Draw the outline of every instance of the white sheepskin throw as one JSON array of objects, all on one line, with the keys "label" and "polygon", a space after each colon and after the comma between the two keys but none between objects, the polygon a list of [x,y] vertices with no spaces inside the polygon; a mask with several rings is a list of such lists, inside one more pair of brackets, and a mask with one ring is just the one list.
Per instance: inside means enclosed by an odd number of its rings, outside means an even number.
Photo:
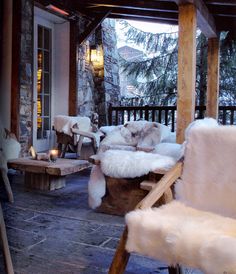
[{"label": "white sheepskin throw", "polygon": [[90,118],[86,117],[76,116],[72,116],[58,115],[54,117],[54,127],[56,131],[65,133],[66,134],[72,136],[71,128],[75,125],[77,125],[78,129],[82,131],[90,131],[91,127],[91,123]]},{"label": "white sheepskin throw", "polygon": [[159,143],[161,142],[171,134],[170,129],[166,126],[159,123],[154,122],[142,121],[132,121],[127,123],[123,126],[125,127],[131,132],[131,136],[138,136],[138,141],[137,146],[154,146]]},{"label": "white sheepskin throw", "polygon": [[113,130],[107,133],[107,136],[101,141],[99,149],[99,152],[104,152],[111,147],[115,145],[128,146],[136,146],[138,142],[138,136],[132,136],[131,132],[125,127],[123,126],[121,127],[117,127]]},{"label": "white sheepskin throw", "polygon": [[93,166],[91,172],[90,178],[88,184],[88,200],[89,206],[93,209],[101,205],[102,198],[105,194],[106,185],[105,178],[100,168],[100,166]]},{"label": "white sheepskin throw", "polygon": [[102,154],[100,159],[101,161],[101,169],[104,174],[111,177],[120,178],[133,178],[141,176],[147,174],[151,171],[153,171],[158,168],[166,170],[170,169],[176,162],[174,158],[157,154],[148,153],[140,151],[134,151],[136,152],[128,151],[112,150],[108,150]]},{"label": "white sheepskin throw", "polygon": [[14,159],[19,157],[21,149],[21,145],[20,144],[16,139],[15,135],[7,130],[5,130],[0,121],[0,148],[3,152],[5,160],[7,161],[10,159]]},{"label": "white sheepskin throw", "polygon": [[154,150],[153,153],[157,153],[161,155],[172,157],[177,161],[182,157],[183,157],[184,153],[184,145],[177,144],[173,143],[161,143],[157,145],[156,145]]},{"label": "white sheepskin throw", "polygon": [[236,174],[235,170],[236,164],[236,126],[222,126],[208,127],[198,125],[200,126],[195,126],[190,129],[185,151],[183,172],[181,180],[177,183],[175,188],[177,198],[189,205],[203,210],[212,211],[216,213],[231,217],[236,217]]},{"label": "white sheepskin throw", "polygon": [[196,120],[189,124],[190,125],[186,128],[185,133],[185,140],[188,140],[189,134],[192,128],[197,127],[203,128],[207,128],[218,127],[219,125],[216,119],[207,117],[203,119],[200,119]]},{"label": "white sheepskin throw", "polygon": [[164,140],[171,134],[170,129],[166,126],[158,123],[145,121],[133,121],[125,124],[124,126],[112,127],[112,129],[107,131],[107,135],[101,143],[99,148],[99,152],[104,152],[108,149],[115,145],[129,146],[148,147],[152,146],[153,147]]},{"label": "white sheepskin throw", "polygon": [[125,219],[128,226],[128,240],[126,246],[127,252],[137,252],[160,260],[165,262],[169,265],[176,265],[177,263],[191,267],[200,269],[206,274],[221,274],[225,273],[230,274],[236,273],[236,220],[220,216],[212,213],[199,211],[195,209],[188,207],[177,201],[175,201],[159,208],[133,211],[127,214]]}]

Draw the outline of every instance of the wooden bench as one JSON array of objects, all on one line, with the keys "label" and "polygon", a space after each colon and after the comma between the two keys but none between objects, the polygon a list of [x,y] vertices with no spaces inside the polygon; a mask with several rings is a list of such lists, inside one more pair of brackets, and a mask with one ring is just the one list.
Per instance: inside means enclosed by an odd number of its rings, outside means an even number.
[{"label": "wooden bench", "polygon": [[19,159],[8,160],[8,167],[19,170],[25,172],[25,184],[26,188],[32,189],[47,190],[53,190],[61,188],[65,186],[65,179],[66,175],[72,174],[78,172],[91,166],[89,162],[84,160],[80,160],[64,159],[59,158],[55,163],[39,160],[35,160],[28,158],[17,158]]}]

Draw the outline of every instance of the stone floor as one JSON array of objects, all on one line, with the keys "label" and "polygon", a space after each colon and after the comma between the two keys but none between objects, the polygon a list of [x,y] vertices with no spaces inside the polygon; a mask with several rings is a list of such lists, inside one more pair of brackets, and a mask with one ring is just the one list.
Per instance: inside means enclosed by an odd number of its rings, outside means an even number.
[{"label": "stone floor", "polygon": [[[15,200],[14,204],[9,204],[4,198],[4,189],[1,188],[1,198],[7,228],[7,232],[12,256],[15,273],[22,274],[54,274],[61,273],[65,274],[74,273],[98,274],[107,273],[110,264],[119,238],[123,230],[124,222],[122,217],[108,215],[95,212],[88,207],[87,200],[87,183],[90,170],[87,170],[67,177],[67,184],[65,188],[59,190],[48,192],[39,191],[29,192],[24,189],[23,180],[23,175],[19,174],[10,174],[10,178]],[[167,273],[165,266],[155,261],[136,255],[132,255],[128,265],[126,273],[163,273]],[[0,273],[4,273],[2,261],[0,261]]]},{"label": "stone floor", "polygon": [[[14,204],[10,204],[4,199],[5,193],[2,185],[0,190],[8,236],[15,272],[17,274],[70,274],[74,273],[83,274],[98,274],[107,273],[119,238],[123,230],[124,225],[124,221],[122,217],[108,215],[95,212],[88,207],[87,200],[87,184],[90,170],[87,170],[67,177],[67,184],[65,188],[56,191],[46,192],[39,191],[29,192],[24,189],[23,179],[23,175],[19,173],[14,173],[10,174],[10,179],[14,194],[15,201]],[[132,255],[127,268],[126,273],[132,274],[159,273],[163,274],[167,272],[166,266],[153,260],[137,255]],[[0,273],[4,273],[2,255],[0,253]]]}]

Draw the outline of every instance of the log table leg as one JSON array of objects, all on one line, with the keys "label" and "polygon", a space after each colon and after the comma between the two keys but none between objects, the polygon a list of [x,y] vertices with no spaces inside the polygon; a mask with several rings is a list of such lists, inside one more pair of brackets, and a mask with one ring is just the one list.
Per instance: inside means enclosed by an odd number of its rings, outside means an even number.
[{"label": "log table leg", "polygon": [[28,189],[48,190],[54,190],[59,189],[65,187],[65,176],[55,176],[47,174],[42,174],[29,172],[25,172],[25,187]]}]

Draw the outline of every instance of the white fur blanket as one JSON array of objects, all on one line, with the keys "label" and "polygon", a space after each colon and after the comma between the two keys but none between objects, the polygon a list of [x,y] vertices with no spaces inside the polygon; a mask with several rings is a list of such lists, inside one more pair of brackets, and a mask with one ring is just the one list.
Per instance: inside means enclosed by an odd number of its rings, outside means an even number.
[{"label": "white fur blanket", "polygon": [[104,174],[111,177],[120,178],[133,178],[141,176],[147,174],[151,171],[153,171],[157,168],[167,170],[169,169],[177,162],[171,157],[139,151],[132,152],[134,151],[114,150],[109,150],[102,154],[100,159],[101,161],[101,169]]},{"label": "white fur blanket", "polygon": [[84,131],[90,131],[91,126],[90,119],[91,118],[78,116],[72,116],[58,115],[54,117],[54,127],[56,131],[65,133],[66,134],[72,136],[71,128],[75,125],[77,125],[79,130]]},{"label": "white fur blanket", "polygon": [[154,122],[142,121],[134,121],[126,123],[124,126],[113,127],[111,131],[107,131],[107,135],[101,143],[98,151],[103,152],[110,148],[114,145],[131,146],[136,146],[143,147],[148,146],[148,147],[152,146],[153,147],[164,140],[168,138],[171,134],[170,129],[166,126],[159,123]]},{"label": "white fur blanket", "polygon": [[111,177],[122,178],[132,178],[141,176],[147,174],[152,171],[158,168],[162,169],[167,170],[173,166],[177,162],[174,158],[166,156],[162,156],[158,154],[154,154],[137,151],[137,152],[122,150],[108,150],[104,153],[100,154],[101,166],[94,166],[92,169],[90,178],[88,184],[89,202],[89,206],[93,209],[100,206],[102,197],[105,195],[106,184],[104,174]]},{"label": "white fur blanket", "polygon": [[133,211],[126,215],[126,222],[128,226],[128,239],[126,249],[130,252],[137,252],[163,261],[170,265],[174,265],[178,263],[191,267],[200,269],[206,274],[211,274],[236,273],[236,220],[220,216],[212,213],[199,211],[195,209],[188,207],[177,201],[174,201],[169,204],[159,208]]}]

